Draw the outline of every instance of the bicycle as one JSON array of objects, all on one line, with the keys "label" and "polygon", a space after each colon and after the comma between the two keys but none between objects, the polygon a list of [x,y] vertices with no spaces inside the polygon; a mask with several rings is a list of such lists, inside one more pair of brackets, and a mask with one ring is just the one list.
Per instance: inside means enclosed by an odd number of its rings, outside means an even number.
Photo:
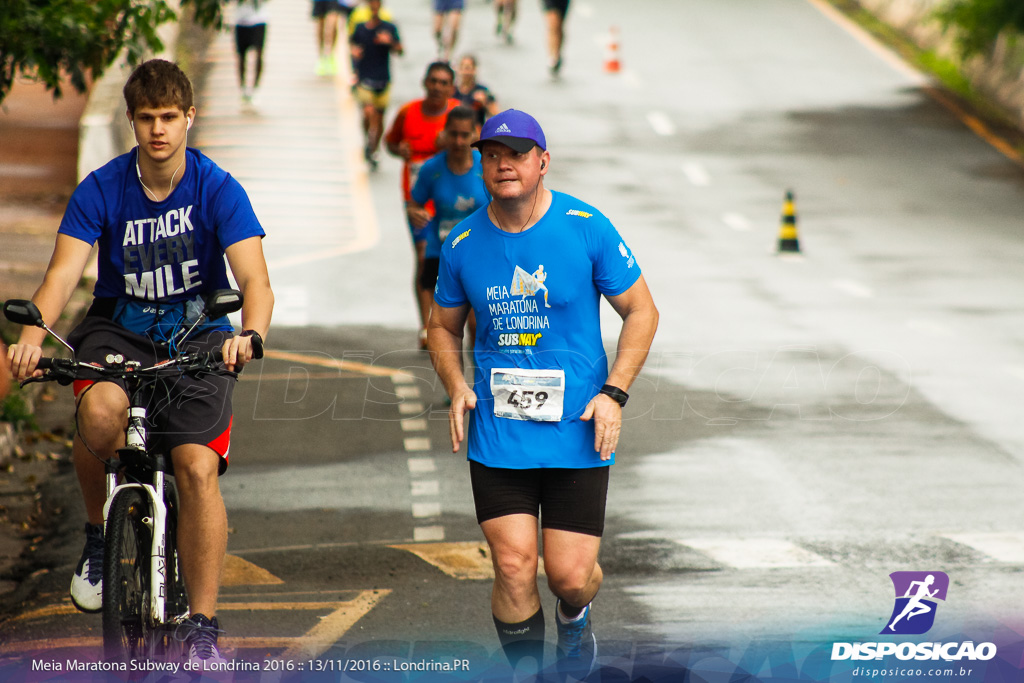
[{"label": "bicycle", "polygon": [[[224,369],[220,350],[196,353],[177,352],[171,359],[146,367],[119,354],[108,354],[105,366],[66,358],[41,358],[38,367],[44,374],[24,380],[22,384],[55,381],[65,386],[77,379],[116,379],[124,382],[129,398],[126,442],[106,464],[106,502],[104,506],[104,553],[102,607],[104,653],[107,659],[125,661],[183,655],[182,642],[175,637],[175,630],[189,615],[188,597],[178,564],[177,541],[178,504],[170,455],[149,450],[146,428],[147,421],[146,390],[162,381],[186,375],[193,377],[215,374],[237,377],[238,373]],[[242,294],[234,290],[217,290],[210,295],[200,317],[175,344],[179,349],[203,320],[219,318],[242,308]],[[4,315],[14,323],[41,327],[74,353],[74,349],[45,324],[36,306],[28,300],[8,300],[3,307]],[[254,357],[262,357],[262,344],[255,343]]]}]

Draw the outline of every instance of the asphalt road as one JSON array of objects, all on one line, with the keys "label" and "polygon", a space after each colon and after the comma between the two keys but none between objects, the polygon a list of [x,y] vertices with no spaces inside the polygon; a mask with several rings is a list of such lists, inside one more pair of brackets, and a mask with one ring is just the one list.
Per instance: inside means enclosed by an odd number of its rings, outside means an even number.
[{"label": "asphalt road", "polygon": [[[539,10],[526,2],[511,47],[494,41],[490,5],[470,1],[460,46],[480,56],[481,76],[503,104],[534,113],[545,128],[552,158],[548,186],[592,202],[614,221],[635,252],[663,316],[652,356],[633,392],[612,484],[601,561],[607,577],[595,610],[604,664],[632,676],[635,661],[660,662],[667,677],[691,669],[794,675],[816,649],[836,642],[877,640],[893,608],[892,571],[945,571],[951,586],[927,640],[1002,638],[1003,653],[1019,653],[1024,533],[1020,526],[1024,428],[1016,413],[1024,388],[1020,215],[1024,174],[923,91],[926,82],[805,0],[695,0],[685,3],[573,2],[564,75],[552,81],[545,68]],[[221,483],[230,514],[229,569],[221,608],[229,645],[238,657],[299,663],[469,658],[471,680],[491,674],[497,646],[488,612],[488,557],[473,516],[465,459],[447,446],[444,395],[415,339],[408,244],[398,194],[398,162],[388,158],[357,197],[374,223],[350,254],[300,242],[267,254],[279,299],[271,355],[239,384],[231,469]],[[392,0],[408,53],[396,64],[393,103],[412,99],[430,54],[429,16],[421,2]],[[96,619],[56,608],[2,626],[17,641],[96,638]],[[802,253],[794,257],[774,253],[785,191],[795,191]],[[612,25],[620,29],[623,72],[605,73],[606,35]],[[788,649],[780,661],[743,656],[780,643]],[[613,347],[617,321],[606,306],[606,340]],[[364,680],[402,680],[402,673],[370,671]]]}]

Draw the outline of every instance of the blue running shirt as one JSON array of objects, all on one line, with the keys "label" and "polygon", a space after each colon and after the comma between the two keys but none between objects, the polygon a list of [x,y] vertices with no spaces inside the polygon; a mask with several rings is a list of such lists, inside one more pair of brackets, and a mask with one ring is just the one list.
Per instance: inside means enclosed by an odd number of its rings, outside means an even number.
[{"label": "blue running shirt", "polygon": [[[610,465],[594,449],[594,421],[582,422],[579,417],[607,379],[608,364],[602,341],[599,315],[600,295],[614,296],[627,291],[642,274],[633,255],[609,220],[594,208],[566,194],[553,192],[552,204],[540,221],[523,233],[506,233],[492,223],[484,207],[458,225],[443,244],[435,300],[440,306],[450,308],[470,304],[477,316],[474,387],[478,400],[469,422],[468,458],[488,466],[515,469],[555,467],[582,468]],[[564,371],[564,402],[560,420],[542,421],[496,417],[491,369],[527,370],[524,375],[552,369]]]},{"label": "blue running shirt", "polygon": [[422,206],[433,198],[435,215],[424,229],[426,237],[426,258],[439,258],[441,245],[455,225],[489,202],[490,198],[482,178],[481,153],[473,149],[473,165],[469,171],[459,176],[452,172],[447,163],[447,150],[428,159],[421,168],[411,194],[412,199]]},{"label": "blue running shirt", "polygon": [[229,285],[223,253],[226,248],[249,237],[265,235],[244,190],[236,180],[196,149],[187,149],[186,173],[170,196],[161,202],[152,201],[146,194],[137,176],[136,148],[91,173],[76,187],[57,232],[92,244],[99,243],[99,273],[93,296],[125,298],[151,302],[178,303]]}]

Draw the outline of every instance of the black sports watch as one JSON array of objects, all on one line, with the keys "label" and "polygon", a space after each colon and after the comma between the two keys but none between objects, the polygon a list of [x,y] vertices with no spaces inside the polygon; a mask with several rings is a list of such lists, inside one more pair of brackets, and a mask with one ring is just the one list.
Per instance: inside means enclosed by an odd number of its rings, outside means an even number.
[{"label": "black sports watch", "polygon": [[256,359],[261,359],[264,355],[264,343],[262,337],[258,331],[249,329],[239,333],[239,337],[251,337],[251,342],[253,350],[253,357]]},{"label": "black sports watch", "polygon": [[598,394],[603,394],[608,396],[617,402],[621,407],[625,407],[629,397],[628,393],[617,387],[605,383],[600,390]]}]

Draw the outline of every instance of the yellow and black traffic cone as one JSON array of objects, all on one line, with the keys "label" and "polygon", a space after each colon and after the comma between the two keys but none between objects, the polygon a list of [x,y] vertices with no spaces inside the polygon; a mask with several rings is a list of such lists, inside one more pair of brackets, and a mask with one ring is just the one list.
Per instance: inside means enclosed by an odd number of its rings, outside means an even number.
[{"label": "yellow and black traffic cone", "polygon": [[800,251],[795,210],[794,205],[794,196],[792,191],[787,191],[785,198],[782,215],[779,235],[778,248],[778,252],[800,253]]}]

